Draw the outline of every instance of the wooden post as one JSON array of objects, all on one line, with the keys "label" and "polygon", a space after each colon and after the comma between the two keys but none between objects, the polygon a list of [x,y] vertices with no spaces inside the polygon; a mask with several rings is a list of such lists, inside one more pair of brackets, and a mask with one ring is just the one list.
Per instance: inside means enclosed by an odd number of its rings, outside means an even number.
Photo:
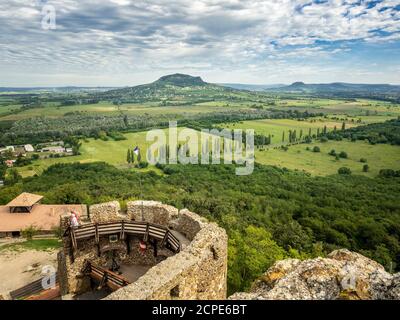
[{"label": "wooden post", "polygon": [[130,237],[129,233],[126,237],[125,241],[126,241],[127,250],[127,254],[130,254],[131,249],[130,246]]},{"label": "wooden post", "polygon": [[124,239],[125,234],[124,229],[125,227],[125,223],[123,219],[121,223],[121,228],[120,239]]},{"label": "wooden post", "polygon": [[146,225],[146,231],[144,235],[143,240],[145,242],[147,242],[149,233],[149,226],[150,226],[148,222]]},{"label": "wooden post", "polygon": [[157,245],[158,242],[157,239],[154,239],[153,244],[154,257],[157,257],[158,256]]},{"label": "wooden post", "polygon": [[169,230],[166,230],[166,232],[162,241],[161,244],[162,247],[165,246],[166,243],[168,238],[169,232]]},{"label": "wooden post", "polygon": [[98,225],[96,222],[94,226],[95,228],[95,239],[97,250],[97,256],[99,257],[101,256],[100,247],[99,240]]}]

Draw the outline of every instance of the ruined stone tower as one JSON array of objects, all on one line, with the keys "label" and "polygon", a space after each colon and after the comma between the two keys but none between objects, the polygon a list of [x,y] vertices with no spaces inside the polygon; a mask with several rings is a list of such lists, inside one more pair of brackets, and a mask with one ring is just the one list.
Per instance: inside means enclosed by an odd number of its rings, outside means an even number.
[{"label": "ruined stone tower", "polygon": [[227,236],[225,230],[186,209],[180,210],[156,201],[140,201],[128,202],[126,212],[122,213],[118,201],[90,206],[88,220],[82,219],[79,228],[69,227],[69,216],[63,217],[62,224],[64,231],[63,248],[58,257],[58,269],[62,294],[80,295],[100,287],[106,287],[110,290],[104,299],[222,299],[226,299],[227,255]]}]

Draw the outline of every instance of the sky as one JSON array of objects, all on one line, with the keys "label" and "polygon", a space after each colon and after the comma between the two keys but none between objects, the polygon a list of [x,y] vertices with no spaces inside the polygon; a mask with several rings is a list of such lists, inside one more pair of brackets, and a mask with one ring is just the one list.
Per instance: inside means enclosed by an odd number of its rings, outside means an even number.
[{"label": "sky", "polygon": [[178,72],[202,77],[206,82],[221,83],[277,84],[301,81],[308,83],[345,82],[400,84],[400,0],[373,1],[349,0],[155,0],[1,0],[0,5],[0,86],[6,87],[61,86],[128,86],[151,82],[164,75]]}]

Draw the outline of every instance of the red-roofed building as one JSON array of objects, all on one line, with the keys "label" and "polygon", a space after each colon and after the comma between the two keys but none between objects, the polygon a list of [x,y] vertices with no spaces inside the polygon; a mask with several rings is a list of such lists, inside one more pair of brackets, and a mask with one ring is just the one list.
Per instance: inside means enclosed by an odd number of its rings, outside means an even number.
[{"label": "red-roofed building", "polygon": [[15,236],[19,236],[21,231],[31,226],[35,227],[43,233],[51,232],[53,228],[59,226],[60,220],[60,216],[71,213],[73,211],[83,217],[87,215],[87,210],[86,205],[79,204],[75,205],[47,205],[39,203],[43,196],[27,193],[23,193],[4,206],[0,206],[0,237]]}]

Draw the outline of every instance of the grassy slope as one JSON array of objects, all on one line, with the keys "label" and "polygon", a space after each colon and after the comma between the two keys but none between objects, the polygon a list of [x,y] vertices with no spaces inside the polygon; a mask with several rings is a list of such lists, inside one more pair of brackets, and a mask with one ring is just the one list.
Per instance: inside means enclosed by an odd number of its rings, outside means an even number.
[{"label": "grassy slope", "polygon": [[[342,121],[334,121],[322,119],[317,119],[314,123],[312,120],[300,121],[288,119],[266,119],[264,120],[260,120],[246,121],[239,123],[232,123],[222,124],[221,126],[232,129],[254,129],[256,134],[260,134],[267,135],[271,134],[272,138],[272,143],[277,144],[282,142],[282,135],[285,130],[285,140],[287,143],[288,137],[288,130],[296,130],[299,137],[300,130],[303,130],[303,136],[307,135],[310,127],[312,130],[312,134],[316,134],[318,127],[321,131],[326,124],[328,130],[332,130],[336,126],[339,130],[342,125]],[[354,126],[354,124],[346,124],[347,128]]]},{"label": "grassy slope", "polygon": [[[43,170],[51,165],[58,163],[68,163],[77,162],[86,163],[90,162],[103,161],[119,167],[127,167],[126,158],[128,148],[132,149],[137,145],[141,150],[142,156],[142,160],[146,160],[146,153],[147,147],[151,145],[154,142],[146,142],[146,136],[147,132],[138,132],[134,133],[129,133],[125,134],[128,140],[116,141],[111,140],[107,141],[90,139],[83,141],[81,149],[80,148],[81,155],[61,158],[53,158],[43,159],[36,161],[29,166],[18,168],[23,177],[30,176],[36,173],[40,174]],[[192,132],[196,132],[194,130],[188,129]],[[177,132],[181,132],[181,127]],[[167,133],[167,129],[162,131]],[[193,149],[193,145],[191,145],[191,149]]]},{"label": "grassy slope", "polygon": [[[334,141],[330,141],[325,143],[315,142],[309,145],[305,144],[290,146],[288,151],[284,151],[270,147],[265,151],[256,151],[256,161],[263,164],[275,165],[292,169],[304,170],[316,175],[324,175],[335,174],[339,168],[345,166],[351,168],[354,173],[370,176],[375,176],[380,170],[385,168],[400,169],[400,149],[398,146],[384,145],[372,145],[362,142]],[[80,156],[61,158],[44,159],[34,162],[33,165],[25,167],[19,169],[23,176],[29,176],[37,173],[41,173],[43,169],[55,163],[88,162],[103,161],[121,167],[126,167],[126,153],[128,148],[132,148],[138,145],[142,151],[142,158],[145,159],[146,155],[145,151],[152,142],[146,142],[146,132],[126,133],[127,140],[119,141],[106,141],[90,139],[83,143]],[[278,140],[280,141],[283,128],[287,130],[294,127],[290,124],[304,124],[305,123],[292,120],[275,120],[272,127],[278,134]],[[337,160],[333,157],[328,155],[328,152],[333,149],[338,153],[342,151],[346,151],[350,159],[345,159]],[[362,172],[363,163],[359,162],[360,158],[366,158],[370,167],[370,172],[366,173]],[[321,149],[321,153],[314,153],[306,150],[307,145],[311,148],[317,144]],[[263,127],[265,125],[265,121],[255,122]],[[244,122],[243,126],[249,127]],[[253,125],[254,121],[250,121]],[[330,123],[331,126],[335,124]]]},{"label": "grassy slope", "polygon": [[[264,151],[256,151],[256,161],[263,164],[275,165],[292,169],[304,170],[315,175],[326,175],[335,174],[340,167],[349,167],[353,173],[368,176],[376,176],[380,169],[400,169],[400,147],[388,145],[372,145],[368,143],[360,141],[355,142],[341,141],[330,141],[325,143],[315,142],[311,144],[302,144],[289,147],[289,151],[285,151],[278,149],[271,149]],[[342,159],[338,160],[327,154],[333,149],[338,153],[344,150],[348,155],[348,159]],[[362,172],[363,163],[359,162],[360,158],[366,158],[371,171],[367,173]],[[311,149],[315,146],[319,146],[321,150],[320,154],[305,150],[308,145]]]}]

